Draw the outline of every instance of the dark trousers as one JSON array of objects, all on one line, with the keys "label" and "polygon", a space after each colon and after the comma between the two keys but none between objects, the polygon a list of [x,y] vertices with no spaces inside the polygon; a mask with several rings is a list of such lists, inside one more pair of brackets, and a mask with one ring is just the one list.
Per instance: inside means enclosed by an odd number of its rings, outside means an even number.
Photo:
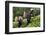
[{"label": "dark trousers", "polygon": [[27,18],[27,25],[30,23],[30,19],[32,18]]},{"label": "dark trousers", "polygon": [[19,20],[19,26],[17,27],[21,27],[22,23],[22,20]]}]

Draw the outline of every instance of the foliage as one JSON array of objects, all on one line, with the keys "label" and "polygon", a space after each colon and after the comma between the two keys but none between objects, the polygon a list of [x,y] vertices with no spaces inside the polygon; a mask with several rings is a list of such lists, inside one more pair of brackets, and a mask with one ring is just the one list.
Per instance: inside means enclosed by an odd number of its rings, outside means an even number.
[{"label": "foliage", "polygon": [[[30,20],[30,24],[29,22],[27,26],[27,19],[25,18],[23,19],[21,27],[40,27],[40,8],[28,8],[22,7],[24,8],[20,7],[13,7],[13,28],[18,28],[19,22],[17,21],[18,19],[16,16],[22,16],[23,17],[24,10],[26,12],[31,12],[32,16],[30,17],[31,19]],[[34,9],[32,11],[29,9]],[[14,18],[16,17],[16,19]]]},{"label": "foliage", "polygon": [[13,22],[13,28],[18,28],[19,22]]},{"label": "foliage", "polygon": [[34,16],[36,17],[31,17],[29,25],[26,27],[40,27],[40,16]]},{"label": "foliage", "polygon": [[23,21],[21,27],[26,27],[27,25],[27,19],[23,19]]}]

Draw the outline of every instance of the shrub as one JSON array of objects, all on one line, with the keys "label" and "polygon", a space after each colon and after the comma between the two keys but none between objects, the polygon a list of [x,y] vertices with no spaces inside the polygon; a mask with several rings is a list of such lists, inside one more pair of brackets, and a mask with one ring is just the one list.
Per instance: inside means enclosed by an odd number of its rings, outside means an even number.
[{"label": "shrub", "polygon": [[19,24],[19,22],[13,22],[13,28],[17,28]]},{"label": "shrub", "polygon": [[23,21],[21,27],[26,27],[27,23],[27,19],[23,19]]}]

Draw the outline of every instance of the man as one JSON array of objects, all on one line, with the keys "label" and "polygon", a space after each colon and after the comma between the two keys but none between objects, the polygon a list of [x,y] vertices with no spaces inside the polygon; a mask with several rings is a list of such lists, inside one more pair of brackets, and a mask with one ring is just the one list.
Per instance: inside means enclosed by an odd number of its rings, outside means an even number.
[{"label": "man", "polygon": [[22,20],[23,20],[22,16],[19,16],[19,21],[18,19],[19,23],[19,28],[22,24]]},{"label": "man", "polygon": [[26,16],[28,23],[27,21],[27,26],[31,21],[30,22],[32,14],[33,13],[33,9],[30,9],[30,11],[26,12]]},{"label": "man", "polygon": [[30,18],[31,16],[29,12],[26,13],[27,22],[28,20],[27,25],[30,21]]}]

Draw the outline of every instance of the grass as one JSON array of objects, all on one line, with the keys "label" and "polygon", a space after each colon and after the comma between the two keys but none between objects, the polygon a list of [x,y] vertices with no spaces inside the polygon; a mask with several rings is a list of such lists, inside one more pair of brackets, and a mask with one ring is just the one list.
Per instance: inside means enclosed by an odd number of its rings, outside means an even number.
[{"label": "grass", "polygon": [[[24,27],[40,27],[40,16],[39,15],[37,16],[31,17],[30,22],[27,26],[27,22],[26,19],[23,19],[22,26],[21,24],[22,29]],[[14,22],[13,24],[13,28],[18,28],[19,22]]]}]

